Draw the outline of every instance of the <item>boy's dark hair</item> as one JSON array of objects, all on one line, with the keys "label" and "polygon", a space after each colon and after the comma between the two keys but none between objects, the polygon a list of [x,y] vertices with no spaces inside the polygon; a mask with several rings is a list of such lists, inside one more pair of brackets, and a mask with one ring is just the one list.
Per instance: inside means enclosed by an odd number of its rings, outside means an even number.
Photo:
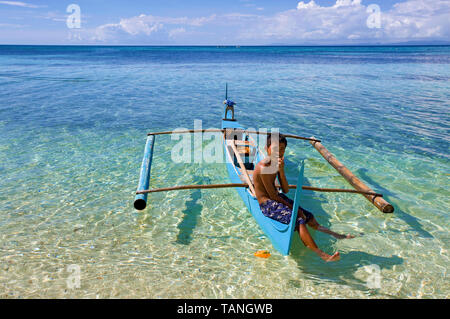
[{"label": "boy's dark hair", "polygon": [[[278,136],[279,134],[279,143],[284,143],[286,147],[287,145],[287,140],[285,136],[283,134],[279,133]],[[271,145],[271,140],[272,134],[270,133],[267,134],[267,138],[266,145],[268,149]]]}]

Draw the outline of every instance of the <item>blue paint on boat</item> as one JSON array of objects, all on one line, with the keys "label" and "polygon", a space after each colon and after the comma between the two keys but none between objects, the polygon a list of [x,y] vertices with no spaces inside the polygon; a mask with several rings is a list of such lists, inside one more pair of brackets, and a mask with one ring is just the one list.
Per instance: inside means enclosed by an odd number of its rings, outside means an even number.
[{"label": "blue paint on boat", "polygon": [[[295,228],[295,222],[297,218],[297,213],[301,198],[304,170],[304,164],[303,160],[300,166],[300,171],[297,182],[297,189],[296,189],[292,216],[289,224],[284,224],[264,216],[260,208],[259,203],[256,198],[251,193],[249,188],[238,187],[236,190],[259,225],[265,234],[270,240],[275,248],[283,255],[288,255],[290,250],[293,235]],[[241,176],[241,172],[234,164],[233,152],[229,150],[225,139],[224,142],[224,149],[226,157],[226,164],[231,183],[242,183]],[[231,118],[230,114],[226,112],[225,107],[224,116],[222,123],[222,129],[244,129],[236,120]],[[255,166],[262,158],[262,155],[256,145],[256,152],[252,159]],[[244,140],[246,134],[242,132],[235,134],[239,140]]]}]

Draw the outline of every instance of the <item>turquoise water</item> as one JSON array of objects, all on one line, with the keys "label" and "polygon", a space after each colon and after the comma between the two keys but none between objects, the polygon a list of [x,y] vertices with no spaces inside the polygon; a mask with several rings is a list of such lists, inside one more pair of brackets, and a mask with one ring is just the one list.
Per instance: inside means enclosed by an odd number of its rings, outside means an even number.
[{"label": "turquoise water", "polygon": [[[226,48],[204,47],[50,47],[0,46],[0,298],[376,298],[449,298],[449,212],[450,47],[254,47]],[[327,265],[296,240],[291,255],[286,258],[275,251],[233,189],[199,190],[160,193],[149,195],[149,207],[141,213],[133,209],[133,202],[147,132],[194,126],[194,119],[202,120],[203,128],[219,128],[226,81],[230,84],[230,97],[237,102],[236,117],[245,127],[279,128],[283,132],[316,137],[352,171],[395,206],[394,214],[382,214],[363,197],[355,195],[307,192],[303,206],[314,212],[318,222],[336,231],[354,234],[356,239],[338,241],[322,233],[311,231],[320,248],[329,253],[339,250],[343,260]],[[224,163],[176,164],[171,159],[171,149],[177,143],[168,136],[157,136],[150,183],[152,187],[199,183],[227,183],[228,179]],[[306,142],[290,140],[287,150],[286,168],[290,181],[294,183],[298,160],[306,158],[306,182],[312,186],[349,188],[348,183]],[[80,287],[71,285],[70,264],[79,267]],[[261,249],[271,250],[269,259],[256,258],[252,253]]]}]

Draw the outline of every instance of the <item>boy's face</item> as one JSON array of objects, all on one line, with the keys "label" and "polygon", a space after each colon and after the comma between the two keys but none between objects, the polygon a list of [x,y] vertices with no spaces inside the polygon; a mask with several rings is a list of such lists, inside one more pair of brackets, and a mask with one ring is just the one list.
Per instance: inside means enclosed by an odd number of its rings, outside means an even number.
[{"label": "boy's face", "polygon": [[286,145],[283,143],[274,143],[270,145],[270,146],[267,150],[267,152],[269,156],[273,155],[278,158],[283,158],[285,153]]}]

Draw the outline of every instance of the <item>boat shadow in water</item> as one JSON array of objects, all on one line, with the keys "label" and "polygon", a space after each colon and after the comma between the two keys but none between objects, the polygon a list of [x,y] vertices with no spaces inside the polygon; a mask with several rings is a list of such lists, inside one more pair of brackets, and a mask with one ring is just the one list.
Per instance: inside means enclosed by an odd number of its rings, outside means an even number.
[{"label": "boat shadow in water", "polygon": [[201,190],[198,189],[191,192],[191,199],[186,202],[186,207],[183,211],[183,218],[181,222],[177,226],[179,232],[177,236],[176,243],[187,245],[191,244],[192,238],[192,234],[197,224],[198,220],[203,208],[203,205],[199,204],[198,201],[201,197]]},{"label": "boat shadow in water", "polygon": [[[434,238],[430,233],[423,229],[422,225],[419,223],[418,219],[402,211],[397,205],[393,205],[395,209],[393,214],[397,217],[402,220],[409,225],[412,230],[415,231],[425,238]],[[395,194],[390,191],[386,189],[376,182],[366,174],[367,169],[361,168],[356,171],[359,176],[365,181],[369,184],[373,186],[377,191],[382,193],[385,199],[392,204],[391,198],[397,198]]]},{"label": "boat shadow in water", "polygon": [[[312,280],[317,284],[326,284],[333,283],[351,287],[365,292],[373,290],[368,283],[367,278],[375,271],[381,271],[384,269],[391,269],[396,265],[402,264],[405,260],[397,256],[386,257],[369,254],[365,252],[357,251],[344,252],[340,250],[341,260],[337,262],[332,262],[328,263],[319,258],[316,254],[304,246],[299,237],[297,232],[295,232],[291,250],[291,256],[296,262],[298,267],[307,278]],[[330,217],[322,207],[323,204],[327,202],[325,195],[319,194],[315,194],[312,196],[306,196],[304,203],[304,208],[310,210],[315,216],[319,224],[328,228],[332,226],[329,221]],[[313,237],[319,248],[330,254],[334,253],[335,244],[338,240],[331,236],[314,230],[308,226],[308,229]],[[297,287],[302,287],[304,278],[297,280],[291,280],[290,285]],[[303,185],[310,185],[306,177]],[[363,236],[363,234],[353,234],[356,236]]]}]

